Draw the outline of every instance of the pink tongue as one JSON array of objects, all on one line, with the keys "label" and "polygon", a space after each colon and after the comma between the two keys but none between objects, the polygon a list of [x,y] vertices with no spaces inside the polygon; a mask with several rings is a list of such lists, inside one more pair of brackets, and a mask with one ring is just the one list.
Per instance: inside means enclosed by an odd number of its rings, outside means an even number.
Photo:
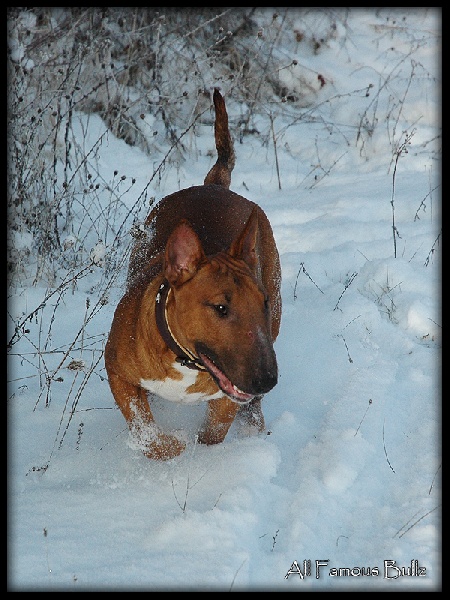
[{"label": "pink tongue", "polygon": [[203,354],[200,354],[200,357],[207,368],[216,379],[221,389],[228,395],[234,399],[244,402],[248,402],[255,397],[251,394],[248,394],[239,390],[213,362],[207,357]]}]

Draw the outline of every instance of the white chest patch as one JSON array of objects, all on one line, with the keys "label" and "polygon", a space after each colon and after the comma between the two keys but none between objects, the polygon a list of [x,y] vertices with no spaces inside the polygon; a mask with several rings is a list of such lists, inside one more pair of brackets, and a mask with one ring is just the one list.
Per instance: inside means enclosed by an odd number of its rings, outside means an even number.
[{"label": "white chest patch", "polygon": [[140,383],[141,387],[158,396],[166,400],[186,404],[195,404],[213,399],[219,398],[224,395],[220,390],[216,393],[212,395],[208,395],[200,393],[188,393],[186,390],[195,383],[197,377],[198,371],[184,367],[175,363],[173,367],[182,374],[182,378],[177,380],[169,378],[162,380],[146,380],[142,379]]}]

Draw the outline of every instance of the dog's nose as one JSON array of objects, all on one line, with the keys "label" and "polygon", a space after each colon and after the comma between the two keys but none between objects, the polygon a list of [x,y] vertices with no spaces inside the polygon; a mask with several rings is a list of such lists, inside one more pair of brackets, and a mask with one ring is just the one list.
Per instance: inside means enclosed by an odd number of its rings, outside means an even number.
[{"label": "dog's nose", "polygon": [[275,363],[275,366],[269,369],[262,371],[253,378],[252,383],[252,393],[258,394],[262,394],[266,393],[272,389],[277,384],[278,378],[278,369]]}]

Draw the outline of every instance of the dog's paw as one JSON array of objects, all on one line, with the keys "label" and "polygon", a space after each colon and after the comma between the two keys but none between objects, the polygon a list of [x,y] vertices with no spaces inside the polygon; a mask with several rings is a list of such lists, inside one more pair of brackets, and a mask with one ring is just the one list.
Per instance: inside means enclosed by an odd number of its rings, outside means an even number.
[{"label": "dog's paw", "polygon": [[181,454],[185,449],[186,443],[174,435],[164,433],[154,422],[144,423],[139,419],[135,419],[130,427],[130,437],[129,444],[133,449],[142,451],[147,458],[158,460],[168,460]]},{"label": "dog's paw", "polygon": [[223,442],[225,438],[229,428],[230,424],[217,424],[217,423],[213,426],[209,424],[203,426],[198,433],[197,439],[198,443],[206,445],[214,445]]},{"label": "dog's paw", "polygon": [[147,446],[147,448],[143,449],[145,455],[149,458],[157,460],[169,460],[181,454],[185,449],[186,445],[183,441],[172,435],[160,433],[157,438]]}]

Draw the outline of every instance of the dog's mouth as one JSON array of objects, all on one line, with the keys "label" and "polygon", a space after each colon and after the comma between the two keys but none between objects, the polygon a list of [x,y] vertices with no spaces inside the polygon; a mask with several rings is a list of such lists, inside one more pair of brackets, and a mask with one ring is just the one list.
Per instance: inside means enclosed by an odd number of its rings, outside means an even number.
[{"label": "dog's mouth", "polygon": [[204,352],[198,350],[198,355],[205,367],[214,379],[222,391],[234,401],[240,403],[247,403],[252,400],[255,396],[251,394],[242,391],[235,385],[232,382],[216,364],[212,359],[207,356]]}]

